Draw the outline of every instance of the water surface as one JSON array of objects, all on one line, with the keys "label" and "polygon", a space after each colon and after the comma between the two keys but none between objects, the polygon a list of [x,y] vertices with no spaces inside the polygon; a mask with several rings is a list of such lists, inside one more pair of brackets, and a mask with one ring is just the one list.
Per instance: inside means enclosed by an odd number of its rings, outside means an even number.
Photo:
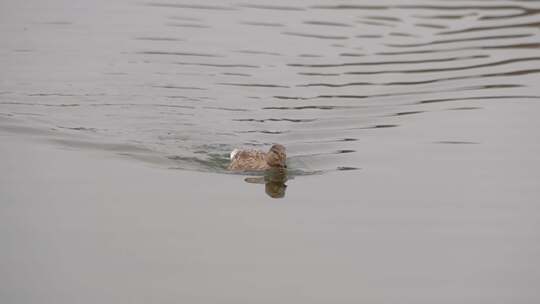
[{"label": "water surface", "polygon": [[[148,1],[23,1],[5,0],[0,3],[0,244],[0,303],[287,303],[539,303],[540,268],[540,159],[540,88],[540,2],[523,0],[305,1],[199,1],[170,0]],[[224,174],[230,151],[238,146],[265,149],[277,142],[288,147],[290,172],[286,185],[270,176]]]},{"label": "water surface", "polygon": [[[272,143],[283,143],[289,150],[291,166],[302,172],[320,172],[363,167],[357,152],[362,146],[363,137],[405,124],[410,115],[428,115],[430,111],[460,110],[483,111],[474,102],[537,102],[540,95],[536,85],[539,71],[539,5],[530,1],[423,1],[344,2],[328,3],[315,1],[283,2],[248,2],[208,1],[203,4],[181,1],[116,1],[70,4],[59,1],[45,5],[7,2],[2,5],[1,113],[4,121],[16,120],[27,126],[75,135],[98,145],[108,142],[144,149],[148,159],[168,159],[167,166],[189,170],[223,171],[229,153],[234,147],[253,146],[265,149]],[[460,142],[470,139],[440,137],[436,143]],[[137,156],[141,151],[127,148],[123,153]]]}]

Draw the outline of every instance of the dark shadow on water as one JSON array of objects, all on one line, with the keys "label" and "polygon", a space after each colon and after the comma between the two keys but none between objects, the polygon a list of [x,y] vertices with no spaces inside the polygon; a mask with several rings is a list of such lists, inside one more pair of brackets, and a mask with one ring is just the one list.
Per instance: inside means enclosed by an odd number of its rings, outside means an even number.
[{"label": "dark shadow on water", "polygon": [[440,144],[465,144],[463,145],[472,144],[479,144],[479,142],[469,141],[464,141],[448,140],[445,140],[441,141],[437,141],[433,143]]},{"label": "dark shadow on water", "polygon": [[286,183],[288,179],[288,174],[287,170],[279,169],[273,169],[265,172],[263,176],[251,176],[244,179],[247,183],[256,184],[265,184],[265,193],[269,196],[273,198],[284,198],[287,186]]},{"label": "dark shadow on water", "polygon": [[295,166],[292,169],[289,164],[296,163],[296,161],[288,161],[288,169],[281,169],[275,168],[263,172],[257,171],[252,171],[232,172],[225,169],[224,173],[245,176],[244,181],[251,184],[257,184],[264,185],[265,193],[272,198],[281,198],[285,197],[285,193],[288,186],[286,183],[298,177],[318,175],[333,171],[339,171],[356,170],[360,168],[348,167],[338,167],[334,169],[326,170],[309,170]]}]

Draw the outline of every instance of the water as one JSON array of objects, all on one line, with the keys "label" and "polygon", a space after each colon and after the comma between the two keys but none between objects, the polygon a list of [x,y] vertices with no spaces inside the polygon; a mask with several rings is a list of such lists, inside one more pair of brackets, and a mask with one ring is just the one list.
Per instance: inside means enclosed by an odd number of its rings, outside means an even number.
[{"label": "water", "polygon": [[[291,167],[306,173],[362,168],[357,153],[366,134],[376,134],[384,128],[399,127],[405,115],[429,115],[428,111],[451,110],[483,111],[467,105],[474,101],[536,102],[540,97],[537,83],[539,70],[539,4],[532,1],[416,1],[349,2],[329,3],[313,1],[291,2],[170,2],[108,1],[93,3],[57,1],[51,4],[6,2],[2,5],[1,115],[34,128],[72,135],[103,148],[105,143],[125,145],[125,151],[115,151],[142,159],[165,162],[171,168],[223,172],[229,152],[235,147],[253,146],[265,149],[274,142],[288,147]],[[441,138],[439,143],[464,140]]]},{"label": "water", "polygon": [[[394,303],[538,303],[539,262],[540,130],[540,1],[510,0],[249,1],[119,0],[77,0],[25,1],[0,1],[0,242],[0,303]],[[242,147],[267,149],[273,142],[285,145],[289,153],[288,176],[230,174],[225,170],[231,149]]]}]

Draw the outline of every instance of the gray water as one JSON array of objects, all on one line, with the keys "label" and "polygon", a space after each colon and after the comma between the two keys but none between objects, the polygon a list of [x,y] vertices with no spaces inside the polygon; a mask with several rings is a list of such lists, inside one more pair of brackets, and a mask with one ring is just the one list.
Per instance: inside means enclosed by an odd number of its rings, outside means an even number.
[{"label": "gray water", "polygon": [[[35,2],[2,1],[2,17],[0,114],[37,129],[72,134],[106,149],[105,143],[123,145],[119,153],[157,162],[165,160],[168,167],[204,171],[222,171],[227,164],[229,152],[236,147],[255,146],[265,150],[271,143],[281,143],[288,148],[291,166],[300,172],[320,172],[363,167],[355,151],[361,148],[362,136],[376,135],[381,129],[398,127],[411,115],[429,115],[428,111],[449,110],[482,111],[479,107],[467,105],[474,101],[536,102],[540,97],[538,86],[540,5],[533,1],[394,1],[320,2],[316,1],[250,2],[207,1],[203,3],[167,1]],[[440,143],[468,142],[440,137]]]},{"label": "gray water", "polygon": [[[0,245],[0,303],[290,303],[539,303],[540,278],[540,143],[538,135],[540,128],[540,1],[513,0],[309,1],[193,1],[77,0],[26,1],[6,0],[0,2]],[[286,186],[258,176],[224,174],[230,151],[238,146],[265,149],[277,142],[288,147],[289,179]]]}]

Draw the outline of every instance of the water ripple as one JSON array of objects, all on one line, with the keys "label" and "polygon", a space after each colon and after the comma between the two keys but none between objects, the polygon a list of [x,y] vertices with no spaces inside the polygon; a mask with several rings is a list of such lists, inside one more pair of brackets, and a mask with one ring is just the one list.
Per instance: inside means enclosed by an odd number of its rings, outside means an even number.
[{"label": "water ripple", "polygon": [[[299,175],[364,168],[360,154],[368,139],[395,132],[411,121],[430,117],[434,113],[469,114],[465,110],[484,111],[495,103],[538,103],[540,96],[537,80],[540,71],[540,8],[537,1],[478,1],[394,0],[328,3],[311,0],[300,3],[263,1],[237,3],[182,1],[165,1],[118,5],[117,9],[137,23],[123,24],[112,18],[102,18],[102,24],[93,24],[91,32],[65,17],[42,22],[39,34],[20,28],[15,36],[28,38],[32,45],[14,45],[3,53],[6,75],[14,75],[2,83],[0,102],[1,121],[21,120],[40,129],[36,134],[75,134],[77,138],[59,142],[83,148],[99,148],[178,169],[226,172],[230,150],[244,146],[266,149],[274,142],[284,144],[289,150],[291,170]],[[447,137],[443,131],[433,144],[480,145],[484,143]],[[57,35],[57,31],[77,28],[77,35]],[[47,41],[53,34],[59,39],[58,48]],[[81,41],[97,42],[80,48]]]}]

